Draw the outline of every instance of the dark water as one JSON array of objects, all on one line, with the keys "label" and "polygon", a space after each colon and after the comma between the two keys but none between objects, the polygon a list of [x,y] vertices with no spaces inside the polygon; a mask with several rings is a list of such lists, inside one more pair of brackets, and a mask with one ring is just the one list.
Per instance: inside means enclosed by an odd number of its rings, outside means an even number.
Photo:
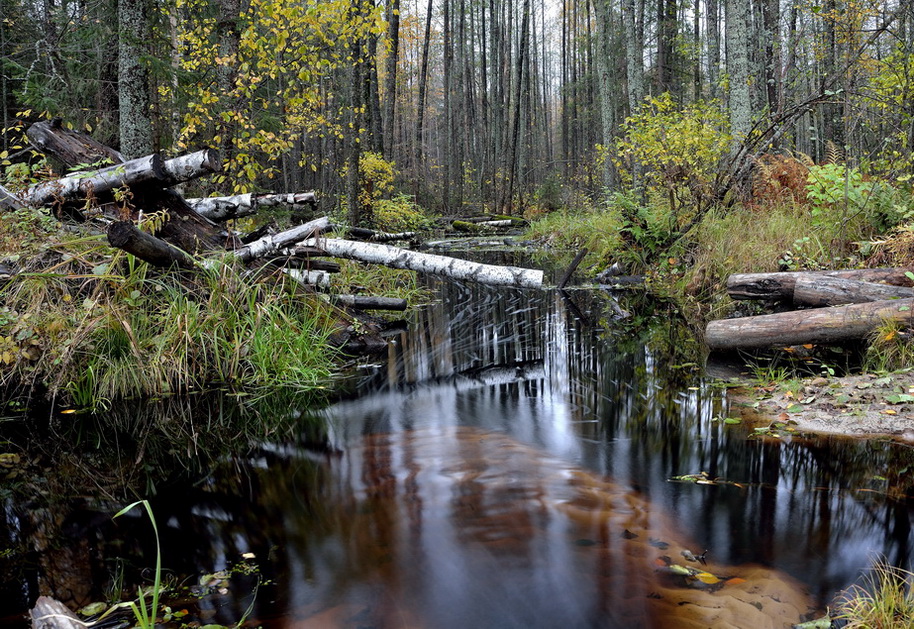
[{"label": "dark water", "polygon": [[[409,330],[396,338],[388,355],[357,370],[345,399],[321,409],[301,402],[279,405],[267,412],[284,415],[291,428],[246,447],[206,445],[236,428],[221,419],[224,409],[192,407],[194,425],[161,444],[151,436],[163,413],[126,419],[114,470],[88,459],[111,459],[112,437],[84,438],[82,449],[60,453],[63,477],[96,476],[96,491],[55,478],[35,483],[34,492],[54,491],[64,496],[52,507],[5,481],[6,561],[19,560],[6,582],[7,610],[12,614],[42,591],[76,603],[89,602],[123,565],[128,576],[155,562],[146,522],[136,515],[112,523],[110,516],[124,501],[105,487],[157,485],[153,507],[160,526],[165,566],[178,575],[195,575],[238,564],[244,552],[256,556],[257,573],[236,579],[208,611],[207,622],[234,624],[254,600],[249,622],[267,626],[336,627],[781,627],[826,604],[879,557],[911,568],[911,475],[914,452],[903,444],[833,438],[749,440],[749,428],[714,421],[728,415],[726,391],[702,377],[700,348],[669,307],[632,295],[615,298],[604,292],[518,292],[445,282],[440,285],[440,303],[416,312]],[[707,571],[732,580],[708,589],[668,574],[658,560],[693,566],[680,556],[680,550],[707,551]],[[206,472],[164,477],[150,468],[171,458],[205,463]],[[670,482],[672,476],[703,473],[724,482],[713,484]]]}]

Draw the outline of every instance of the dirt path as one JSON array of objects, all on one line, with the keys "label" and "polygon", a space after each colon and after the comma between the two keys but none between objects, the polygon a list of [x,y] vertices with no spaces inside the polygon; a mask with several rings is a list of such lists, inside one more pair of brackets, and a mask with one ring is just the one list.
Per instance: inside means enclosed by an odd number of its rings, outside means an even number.
[{"label": "dirt path", "polygon": [[914,443],[914,370],[884,375],[858,375],[835,378],[814,378],[796,381],[794,386],[774,385],[769,387],[745,386],[730,391],[731,414],[740,414],[744,420],[752,421],[759,430],[770,424],[775,431],[783,424],[801,432],[817,432],[843,434],[853,436],[888,436]]}]

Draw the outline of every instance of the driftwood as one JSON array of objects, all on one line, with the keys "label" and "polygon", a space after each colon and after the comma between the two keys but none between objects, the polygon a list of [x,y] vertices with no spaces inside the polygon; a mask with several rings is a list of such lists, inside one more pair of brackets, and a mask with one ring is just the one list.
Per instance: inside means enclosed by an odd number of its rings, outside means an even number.
[{"label": "driftwood", "polygon": [[887,319],[909,325],[914,324],[914,297],[808,310],[804,310],[714,321],[707,324],[705,339],[710,350],[732,350],[787,346],[803,344],[833,344],[863,339]]},{"label": "driftwood", "polygon": [[417,252],[381,244],[358,242],[339,239],[312,239],[303,242],[304,245],[318,247],[331,255],[399,268],[446,276],[456,279],[474,281],[489,285],[510,286],[525,288],[542,288],[543,271],[516,267],[487,265],[449,257]]},{"label": "driftwood", "polygon": [[121,249],[154,266],[165,268],[175,266],[186,269],[194,268],[193,260],[183,251],[171,245],[164,241],[138,229],[132,221],[116,221],[110,225],[107,231],[107,237],[111,246]]},{"label": "driftwood", "polygon": [[914,297],[914,288],[869,282],[837,277],[823,276],[816,277],[808,276],[801,276],[796,279],[793,294],[793,302],[795,306],[814,307],[821,307]]},{"label": "driftwood", "polygon": [[60,602],[47,596],[39,596],[30,614],[32,629],[86,629],[87,625],[78,619],[76,615]]},{"label": "driftwood", "polygon": [[191,199],[187,199],[187,203],[196,211],[210,220],[219,222],[251,215],[257,212],[264,207],[272,207],[284,205],[292,209],[299,209],[306,205],[313,209],[316,205],[316,196],[314,192],[303,192],[283,194],[254,194],[250,193],[230,196]]},{"label": "driftwood", "polygon": [[276,234],[266,236],[235,250],[234,255],[243,261],[247,262],[273,253],[281,249],[291,247],[299,242],[312,237],[317,233],[328,230],[331,226],[328,217],[322,217]]},{"label": "driftwood", "polygon": [[727,292],[732,299],[792,300],[797,277],[808,277],[812,279],[824,277],[836,277],[871,282],[879,282],[901,286],[914,286],[913,282],[904,274],[911,269],[901,268],[879,268],[877,269],[864,269],[829,271],[811,271],[741,274],[730,275],[727,282]]}]

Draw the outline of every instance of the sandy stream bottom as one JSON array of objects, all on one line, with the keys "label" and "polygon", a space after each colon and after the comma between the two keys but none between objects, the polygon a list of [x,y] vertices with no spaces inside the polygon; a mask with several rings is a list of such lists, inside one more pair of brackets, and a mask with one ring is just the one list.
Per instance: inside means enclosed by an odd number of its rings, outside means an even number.
[{"label": "sandy stream bottom", "polygon": [[[378,555],[378,547],[383,547],[383,559],[366,575],[363,570],[352,589],[375,591],[374,596],[303,600],[279,625],[297,627],[393,627],[412,628],[529,626],[596,627],[783,629],[808,618],[812,611],[805,587],[785,574],[757,565],[728,566],[709,559],[706,565],[685,559],[682,551],[697,548],[668,517],[639,494],[500,434],[471,428],[440,428],[395,434],[369,436],[332,464],[336,492],[354,492],[354,501],[363,505],[342,532],[349,555],[367,558]],[[514,588],[527,593],[522,604],[512,609]],[[497,608],[501,621],[475,606]],[[459,562],[463,581],[452,571]],[[555,601],[543,601],[556,591]]]}]

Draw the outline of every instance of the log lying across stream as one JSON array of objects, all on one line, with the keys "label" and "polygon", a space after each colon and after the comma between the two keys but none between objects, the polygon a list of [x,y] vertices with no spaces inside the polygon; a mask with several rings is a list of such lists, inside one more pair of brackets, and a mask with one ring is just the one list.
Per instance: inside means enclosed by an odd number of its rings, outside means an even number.
[{"label": "log lying across stream", "polygon": [[886,321],[894,321],[906,326],[913,325],[914,289],[910,268],[881,268],[826,271],[767,273],[731,275],[727,282],[728,294],[735,299],[758,299],[791,303],[800,310],[714,321],[707,323],[705,339],[709,349],[723,351],[809,344],[840,344],[865,338]]}]

